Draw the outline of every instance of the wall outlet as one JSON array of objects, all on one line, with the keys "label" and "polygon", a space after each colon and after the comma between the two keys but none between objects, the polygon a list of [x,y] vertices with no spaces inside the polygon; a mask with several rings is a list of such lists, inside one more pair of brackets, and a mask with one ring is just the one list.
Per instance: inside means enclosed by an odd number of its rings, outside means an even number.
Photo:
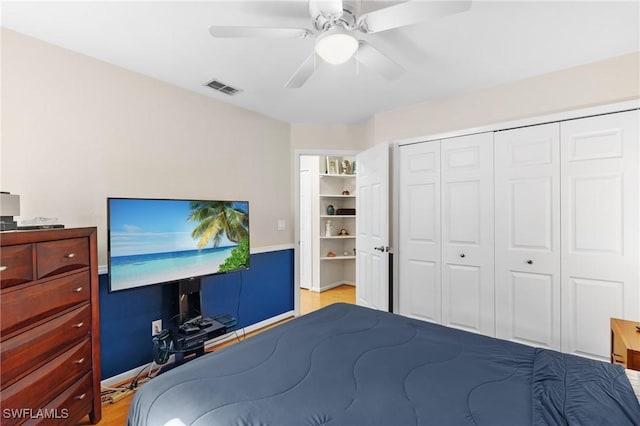
[{"label": "wall outlet", "polygon": [[162,329],[162,319],[157,319],[159,320],[152,321],[151,326],[152,332],[152,336],[155,336],[161,333]]}]

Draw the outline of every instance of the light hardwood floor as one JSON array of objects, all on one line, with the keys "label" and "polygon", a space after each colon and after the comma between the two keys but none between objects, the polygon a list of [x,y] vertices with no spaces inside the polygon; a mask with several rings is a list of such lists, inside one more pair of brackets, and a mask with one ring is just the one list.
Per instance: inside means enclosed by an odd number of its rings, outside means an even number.
[{"label": "light hardwood floor", "polygon": [[[301,315],[311,312],[334,303],[342,302],[349,303],[355,303],[355,287],[348,285],[342,285],[320,293],[303,290],[300,291],[300,309]],[[133,394],[132,394],[112,404],[108,403],[102,405],[102,419],[98,424],[102,426],[121,426],[125,425],[129,408]],[[234,341],[229,341],[213,348],[213,350],[236,343]],[[265,328],[246,335],[246,339],[265,330]],[[79,425],[89,425],[90,423],[87,416]]]}]

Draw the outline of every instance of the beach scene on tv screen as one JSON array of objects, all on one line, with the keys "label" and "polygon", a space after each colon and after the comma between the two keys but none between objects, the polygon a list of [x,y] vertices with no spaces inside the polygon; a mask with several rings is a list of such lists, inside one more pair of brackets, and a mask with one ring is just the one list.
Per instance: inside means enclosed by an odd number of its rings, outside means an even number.
[{"label": "beach scene on tv screen", "polygon": [[249,217],[248,202],[132,199],[109,199],[110,286],[112,291],[193,277],[233,271],[249,267]]}]

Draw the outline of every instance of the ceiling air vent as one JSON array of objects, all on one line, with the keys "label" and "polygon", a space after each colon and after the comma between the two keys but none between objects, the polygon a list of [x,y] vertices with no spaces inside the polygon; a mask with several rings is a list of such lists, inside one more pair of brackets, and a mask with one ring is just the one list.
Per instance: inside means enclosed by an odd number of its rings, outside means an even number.
[{"label": "ceiling air vent", "polygon": [[213,89],[231,96],[241,92],[243,90],[235,88],[224,83],[216,79],[214,79],[204,84]]}]

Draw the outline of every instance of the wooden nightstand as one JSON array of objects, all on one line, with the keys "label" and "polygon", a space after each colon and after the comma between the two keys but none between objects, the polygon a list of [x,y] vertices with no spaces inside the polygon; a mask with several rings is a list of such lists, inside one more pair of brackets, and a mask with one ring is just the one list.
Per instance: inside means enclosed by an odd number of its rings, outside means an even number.
[{"label": "wooden nightstand", "polygon": [[638,322],[624,320],[613,318],[611,320],[611,363],[623,365],[626,368],[640,371],[640,332],[636,331],[636,326],[640,325]]}]

